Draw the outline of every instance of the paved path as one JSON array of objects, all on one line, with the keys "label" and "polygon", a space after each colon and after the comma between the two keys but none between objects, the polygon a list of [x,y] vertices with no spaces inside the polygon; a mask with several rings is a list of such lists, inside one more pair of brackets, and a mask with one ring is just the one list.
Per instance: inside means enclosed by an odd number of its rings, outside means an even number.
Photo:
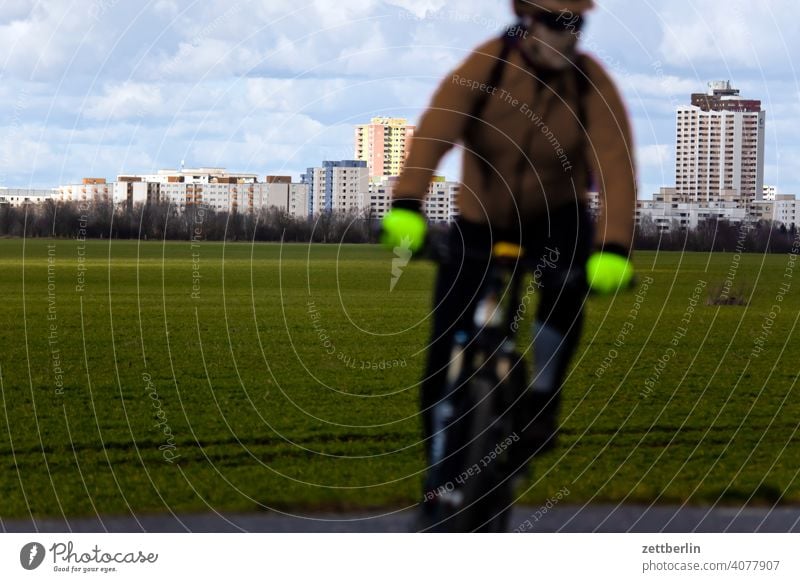
[{"label": "paved path", "polygon": [[[510,523],[512,528],[534,532],[800,532],[800,507],[755,508],[725,507],[680,507],[676,506],[608,505],[576,506],[560,505],[541,513],[538,521],[535,517],[543,508],[529,507],[515,507]],[[385,510],[375,512],[303,514],[290,515],[270,512],[243,514],[185,514],[174,516],[169,514],[86,518],[22,520],[0,520],[0,531],[9,532],[216,532],[408,532],[413,514],[408,510]]]}]

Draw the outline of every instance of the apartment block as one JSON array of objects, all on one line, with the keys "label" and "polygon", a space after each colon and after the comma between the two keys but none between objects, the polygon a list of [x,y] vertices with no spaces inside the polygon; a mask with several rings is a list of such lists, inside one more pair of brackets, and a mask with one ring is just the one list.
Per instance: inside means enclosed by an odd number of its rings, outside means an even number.
[{"label": "apartment block", "polygon": [[[435,176],[431,181],[423,207],[423,211],[429,222],[438,223],[452,222],[459,217],[458,202],[458,196],[460,189],[460,183],[446,180],[443,176]],[[390,210],[393,190],[399,179],[397,176],[384,176],[379,179],[370,181],[369,200],[370,215],[374,218],[381,218]]]},{"label": "apartment block", "polygon": [[734,190],[725,191],[710,199],[694,201],[688,200],[674,188],[661,188],[659,193],[654,195],[652,200],[638,200],[636,207],[636,221],[638,225],[645,216],[650,217],[657,228],[662,231],[670,231],[674,229],[693,229],[706,220],[723,220],[733,223],[746,223],[753,224],[763,220],[773,221],[789,228],[793,225],[797,225],[797,200],[794,194],[775,194],[775,200],[751,200],[743,198]]},{"label": "apartment block", "polygon": [[56,199],[55,195],[56,189],[32,189],[10,188],[0,188],[0,205],[23,206],[30,204],[39,204],[47,200]]},{"label": "apartment block", "polygon": [[324,212],[364,212],[368,208],[369,200],[369,170],[365,161],[359,160],[344,160],[340,161],[323,161],[321,167],[309,168],[302,178],[302,183],[308,184],[308,216],[315,215]]},{"label": "apartment block", "polygon": [[772,220],[789,228],[794,224],[795,228],[798,224],[798,201],[795,195],[791,194],[775,194],[775,198],[771,205],[773,205]]},{"label": "apartment block", "polygon": [[115,205],[122,204],[127,204],[131,205],[140,204],[155,204],[160,202],[161,198],[161,184],[146,182],[141,177],[133,176],[119,176],[117,180],[112,186],[112,200]]},{"label": "apartment block", "polygon": [[760,101],[740,98],[738,89],[733,89],[728,81],[710,82],[708,92],[692,94],[691,105],[679,106],[676,113],[676,193],[686,201],[709,201],[723,192],[734,191],[740,196],[752,200],[761,200],[763,196],[765,127],[766,112],[762,110]]},{"label": "apartment block", "polygon": [[247,173],[231,173],[223,168],[202,167],[198,168],[164,169],[159,171],[155,174],[138,174],[129,176],[123,175],[118,176],[118,180],[126,178],[136,178],[141,181],[149,183],[183,183],[199,185],[205,185],[213,183],[253,183],[258,182],[258,175]]},{"label": "apartment block", "polygon": [[747,203],[741,199],[736,191],[728,190],[711,199],[699,200],[689,200],[676,188],[661,188],[658,194],[653,195],[652,200],[637,200],[635,215],[637,224],[646,216],[650,217],[658,229],[664,231],[669,231],[676,227],[680,229],[696,228],[699,223],[707,219],[726,220],[733,222],[742,222],[748,218],[748,210]]},{"label": "apartment block", "polygon": [[283,177],[279,180],[273,179],[276,177],[268,176],[266,183],[249,184],[247,188],[249,199],[249,208],[255,209],[260,208],[270,208],[282,210],[295,217],[302,218],[308,217],[309,184],[291,182],[291,177]]},{"label": "apartment block", "polygon": [[406,118],[374,117],[369,124],[356,125],[355,136],[354,159],[366,162],[369,169],[369,176],[374,179],[383,176],[396,176],[400,174],[407,155],[409,151],[412,137],[416,128],[408,124]]},{"label": "apartment block", "polygon": [[162,170],[155,174],[131,175],[120,175],[113,188],[113,199],[116,204],[151,204],[163,202],[169,203],[178,211],[183,211],[187,206],[200,205],[221,212],[255,212],[264,208],[276,208],[302,218],[307,216],[308,185],[292,182],[291,177],[283,176],[277,177],[267,176],[267,182],[258,182],[257,174],[231,174],[222,169],[201,168],[178,171]]},{"label": "apartment block", "polygon": [[83,202],[110,202],[113,195],[113,186],[107,183],[105,178],[83,178],[82,183],[78,184],[60,186],[53,191],[54,199],[60,201]]}]

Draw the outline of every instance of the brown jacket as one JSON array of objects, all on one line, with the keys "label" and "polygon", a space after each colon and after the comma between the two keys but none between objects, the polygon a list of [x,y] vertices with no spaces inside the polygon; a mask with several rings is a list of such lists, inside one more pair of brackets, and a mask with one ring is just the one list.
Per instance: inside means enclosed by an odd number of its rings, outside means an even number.
[{"label": "brown jacket", "polygon": [[[586,54],[579,59],[588,79],[578,82],[580,71],[574,67],[545,76],[534,73],[516,49],[512,49],[496,87],[486,86],[502,48],[502,39],[493,39],[474,50],[461,65],[443,80],[418,126],[400,179],[394,190],[394,198],[422,198],[443,155],[457,142],[464,144],[462,185],[459,203],[461,214],[465,219],[501,227],[515,226],[528,217],[537,217],[572,200],[587,200],[587,162],[592,169],[593,181],[601,196],[601,210],[597,223],[595,239],[596,244],[615,243],[631,249],[636,195],[636,184],[633,153],[628,117],[616,87],[601,65]],[[479,120],[468,123],[481,92],[489,94]],[[581,87],[588,92],[579,107],[578,95]],[[586,120],[587,130],[581,128],[581,119]]]}]

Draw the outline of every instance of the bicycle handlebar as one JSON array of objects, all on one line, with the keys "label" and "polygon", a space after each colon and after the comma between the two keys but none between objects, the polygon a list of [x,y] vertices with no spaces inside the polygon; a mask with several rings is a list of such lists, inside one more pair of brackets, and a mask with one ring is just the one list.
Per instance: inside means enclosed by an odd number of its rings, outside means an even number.
[{"label": "bicycle handlebar", "polygon": [[[491,252],[485,249],[479,250],[472,247],[462,246],[459,252],[454,253],[450,246],[449,230],[447,228],[433,227],[428,232],[424,246],[419,252],[414,254],[413,258],[417,260],[430,260],[438,264],[445,264],[456,258],[466,262],[484,265],[492,264],[499,267],[510,268],[535,269],[538,263],[538,258],[526,255],[525,250],[516,243],[500,240],[494,243]],[[618,290],[625,291],[634,289],[638,283],[638,277],[634,274],[627,286]],[[606,297],[606,295],[599,293],[589,286],[589,295],[595,297]]]}]

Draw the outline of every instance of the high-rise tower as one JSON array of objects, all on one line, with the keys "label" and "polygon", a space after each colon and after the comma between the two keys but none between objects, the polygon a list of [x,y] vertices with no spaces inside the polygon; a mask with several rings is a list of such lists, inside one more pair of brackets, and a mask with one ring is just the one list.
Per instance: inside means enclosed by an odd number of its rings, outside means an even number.
[{"label": "high-rise tower", "polygon": [[763,196],[765,123],[766,112],[762,110],[760,101],[743,99],[739,95],[739,90],[732,88],[729,81],[715,81],[710,83],[708,92],[692,94],[691,105],[678,107],[676,118],[676,195],[687,201],[709,201],[733,190],[741,199],[760,200]]},{"label": "high-rise tower", "polygon": [[409,126],[405,118],[374,117],[369,124],[357,125],[355,129],[355,159],[365,161],[369,170],[370,179],[381,176],[395,176],[400,174],[409,149],[415,126]]}]

